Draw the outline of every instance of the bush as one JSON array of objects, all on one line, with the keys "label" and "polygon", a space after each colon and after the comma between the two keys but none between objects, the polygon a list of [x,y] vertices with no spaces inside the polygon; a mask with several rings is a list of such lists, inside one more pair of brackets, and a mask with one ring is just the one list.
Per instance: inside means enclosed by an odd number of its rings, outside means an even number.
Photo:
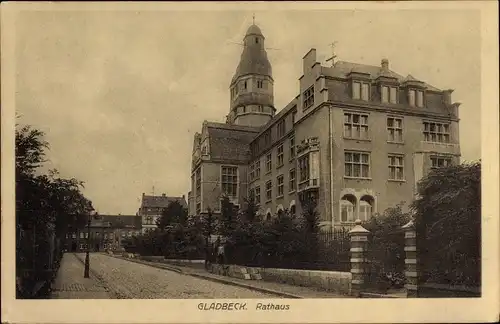
[{"label": "bush", "polygon": [[398,288],[403,287],[406,281],[404,273],[405,267],[404,261],[405,257],[404,245],[405,247],[404,233],[401,227],[408,223],[411,218],[410,214],[402,211],[401,204],[395,207],[387,209],[384,213],[375,215],[367,222],[363,226],[371,232],[370,239],[368,256],[370,263],[370,274],[369,283],[380,288],[387,288],[391,287]]}]

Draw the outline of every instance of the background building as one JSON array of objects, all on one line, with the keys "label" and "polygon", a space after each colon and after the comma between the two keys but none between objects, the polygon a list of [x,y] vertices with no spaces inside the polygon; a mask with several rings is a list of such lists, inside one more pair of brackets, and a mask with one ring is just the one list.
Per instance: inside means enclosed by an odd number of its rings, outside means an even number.
[{"label": "background building", "polygon": [[141,217],[133,215],[98,215],[92,218],[90,226],[90,240],[87,226],[83,229],[70,232],[66,235],[66,241],[65,246],[68,251],[77,252],[83,252],[87,250],[88,243],[91,251],[119,250],[123,247],[122,242],[125,238],[129,238],[141,234]]},{"label": "background building", "polygon": [[416,193],[416,183],[432,168],[460,162],[458,103],[452,103],[451,96],[452,90],[441,90],[409,75],[404,76],[391,70],[387,59],[381,60],[380,66],[376,66],[331,60],[332,66],[324,66],[316,60],[316,49],[311,49],[303,58],[303,74],[299,79],[298,95],[276,115],[273,103],[273,82],[271,69],[264,46],[264,37],[257,26],[252,25],[244,37],[245,44],[240,63],[230,84],[230,110],[226,123],[203,122],[201,133],[194,135],[191,188],[189,199],[189,215],[201,215],[210,208],[216,212],[220,211],[220,198],[226,194],[234,204],[240,205],[251,194],[255,197],[262,217],[269,218],[286,208],[294,212],[301,212],[301,202],[309,195],[316,195],[322,224],[326,229],[338,226],[351,226],[357,218],[365,220],[375,213],[400,203],[406,208]]},{"label": "background building", "polygon": [[141,218],[142,228],[143,232],[149,229],[153,229],[157,228],[156,222],[158,218],[162,215],[163,210],[172,202],[176,201],[180,203],[184,208],[187,208],[187,204],[184,194],[182,197],[166,196],[166,194],[162,194],[161,196],[149,195],[143,193],[140,207],[137,214]]}]

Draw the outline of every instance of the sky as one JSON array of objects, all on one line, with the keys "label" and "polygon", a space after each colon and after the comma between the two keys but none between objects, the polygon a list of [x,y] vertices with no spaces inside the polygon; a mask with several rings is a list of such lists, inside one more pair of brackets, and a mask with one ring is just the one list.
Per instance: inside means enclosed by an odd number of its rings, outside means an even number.
[{"label": "sky", "polygon": [[[46,168],[57,168],[63,177],[74,177],[85,182],[84,192],[100,214],[136,214],[142,193],[166,194],[173,196],[187,195],[189,189],[193,134],[200,131],[203,120],[224,122],[229,109],[229,84],[240,58],[242,48],[239,44],[252,21],[253,11],[243,10],[205,11],[27,11],[18,15],[16,27],[16,111],[21,117],[17,122],[31,125],[44,131],[50,146]],[[403,75],[410,74],[440,89],[455,89],[451,99],[460,103],[460,135],[462,158],[469,161],[480,159],[480,92],[481,60],[480,17],[478,12],[454,10],[284,10],[255,11],[255,21],[264,33],[268,56],[273,68],[275,106],[279,111],[298,94],[298,80],[302,71],[302,58],[310,48],[316,48],[321,63],[331,54],[330,42],[337,41],[335,50],[339,60],[376,65],[385,57],[389,60],[391,70]]]}]

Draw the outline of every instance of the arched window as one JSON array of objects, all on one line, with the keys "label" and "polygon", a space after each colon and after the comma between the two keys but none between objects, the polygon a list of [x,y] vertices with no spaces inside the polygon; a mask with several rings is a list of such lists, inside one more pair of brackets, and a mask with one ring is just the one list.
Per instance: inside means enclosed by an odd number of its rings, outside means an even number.
[{"label": "arched window", "polygon": [[267,221],[271,220],[271,213],[267,213],[266,218]]},{"label": "arched window", "polygon": [[371,218],[373,211],[373,203],[374,201],[373,197],[369,196],[364,196],[360,199],[359,218],[359,219],[363,221],[367,221]]},{"label": "arched window", "polygon": [[294,205],[293,204],[290,208],[290,213],[293,217],[296,213],[296,206]]},{"label": "arched window", "polygon": [[341,217],[340,221],[343,222],[353,222],[355,221],[356,199],[353,195],[348,194],[343,196],[340,202],[341,213]]},{"label": "arched window", "polygon": [[255,43],[258,44],[259,42],[259,40],[257,36],[255,39]]}]

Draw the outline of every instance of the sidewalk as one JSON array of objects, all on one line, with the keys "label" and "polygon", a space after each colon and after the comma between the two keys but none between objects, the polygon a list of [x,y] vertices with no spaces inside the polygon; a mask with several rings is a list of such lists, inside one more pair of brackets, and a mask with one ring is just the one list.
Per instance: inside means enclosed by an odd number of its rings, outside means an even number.
[{"label": "sidewalk", "polygon": [[52,285],[52,299],[108,299],[113,298],[111,294],[90,271],[90,278],[84,278],[84,264],[72,253],[65,253],[61,261],[61,264],[54,282]]},{"label": "sidewalk", "polygon": [[261,280],[248,280],[212,274],[203,269],[192,268],[183,266],[173,265],[166,263],[153,262],[135,259],[130,259],[119,256],[109,256],[112,257],[117,257],[128,261],[140,263],[155,267],[178,272],[187,275],[199,278],[242,287],[267,293],[271,293],[286,298],[348,298],[350,297],[331,292],[318,290],[313,288],[292,285]]}]

